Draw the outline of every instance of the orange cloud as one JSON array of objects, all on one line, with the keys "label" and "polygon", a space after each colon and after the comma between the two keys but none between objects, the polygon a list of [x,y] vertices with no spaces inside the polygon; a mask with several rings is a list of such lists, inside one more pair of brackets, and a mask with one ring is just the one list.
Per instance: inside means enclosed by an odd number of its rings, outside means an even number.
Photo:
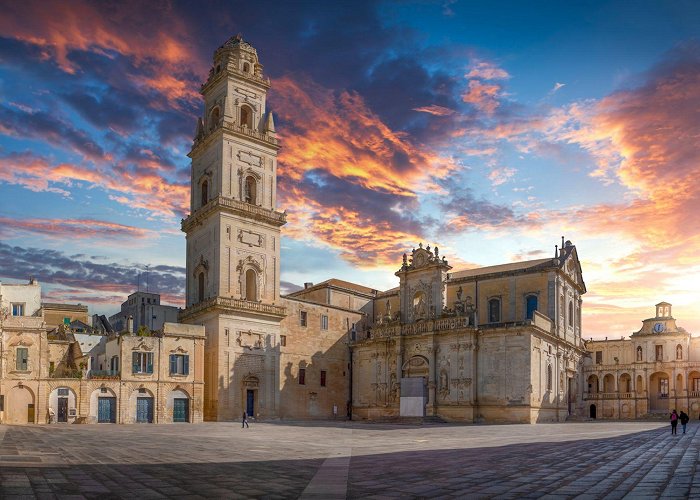
[{"label": "orange cloud", "polygon": [[119,238],[123,237],[136,238],[144,238],[152,233],[148,230],[116,223],[91,219],[13,219],[0,217],[0,234],[23,232],[35,233],[58,237],[83,238]]},{"label": "orange cloud", "polygon": [[468,90],[462,96],[462,101],[473,105],[478,109],[490,115],[494,113],[496,109],[500,104],[498,99],[501,93],[501,86],[495,83],[486,83],[479,80],[471,80],[468,86]]},{"label": "orange cloud", "polygon": [[416,108],[412,109],[415,111],[422,112],[438,116],[448,116],[457,112],[452,109],[437,105],[433,105]]},{"label": "orange cloud", "polygon": [[472,65],[470,71],[464,76],[468,79],[473,79],[475,78],[484,80],[505,79],[511,78],[508,72],[497,66],[493,63],[488,61],[478,61]]},{"label": "orange cloud", "polygon": [[189,186],[170,182],[162,176],[152,173],[134,172],[127,169],[111,167],[93,168],[65,163],[52,165],[42,159],[29,155],[14,155],[0,158],[0,181],[20,185],[33,191],[47,191],[69,196],[71,187],[77,182],[85,182],[112,192],[120,193],[120,195],[112,195],[114,200],[131,207],[143,209],[163,217],[173,217],[179,214],[186,213],[189,206]]}]

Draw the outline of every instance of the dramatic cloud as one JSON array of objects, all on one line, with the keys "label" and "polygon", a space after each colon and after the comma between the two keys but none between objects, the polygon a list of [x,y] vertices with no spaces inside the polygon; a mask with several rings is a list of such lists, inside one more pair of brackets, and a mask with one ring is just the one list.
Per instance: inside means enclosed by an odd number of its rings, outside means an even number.
[{"label": "dramatic cloud", "polygon": [[[145,268],[134,264],[106,263],[99,263],[84,255],[75,255],[69,256],[60,251],[34,248],[27,248],[0,243],[0,259],[3,263],[3,276],[10,279],[25,280],[32,276],[48,287],[43,288],[48,296],[56,300],[65,300],[68,296],[81,297],[83,302],[102,302],[105,298],[113,301],[115,297],[124,298],[135,291],[140,273],[145,273]],[[171,266],[153,266],[148,269],[149,290],[165,295],[170,303],[182,303],[184,299],[185,269]]]},{"label": "dramatic cloud", "polygon": [[151,235],[150,231],[144,229],[111,222],[88,219],[15,219],[0,217],[0,236],[8,237],[20,233],[30,233],[63,239],[81,239],[88,238],[97,240],[108,239],[135,238],[140,239]]}]

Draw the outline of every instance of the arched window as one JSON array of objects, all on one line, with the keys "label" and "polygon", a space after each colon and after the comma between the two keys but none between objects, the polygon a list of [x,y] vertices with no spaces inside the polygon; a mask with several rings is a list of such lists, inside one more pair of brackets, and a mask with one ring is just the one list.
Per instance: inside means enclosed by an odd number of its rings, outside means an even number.
[{"label": "arched window", "polygon": [[200,206],[204,206],[208,201],[208,181],[205,180],[202,184],[201,187],[201,202]]},{"label": "arched window", "polygon": [[221,65],[217,65],[216,68],[216,73],[218,74],[221,70]]},{"label": "arched window", "polygon": [[489,323],[496,323],[501,321],[501,313],[500,309],[501,301],[497,298],[493,298],[488,301]]},{"label": "arched window", "polygon": [[683,349],[682,345],[678,344],[676,348],[676,359],[678,360],[682,360],[683,358]]},{"label": "arched window", "polygon": [[220,112],[218,106],[217,105],[212,111],[210,115],[209,126],[209,130],[211,131],[215,129],[218,125],[220,118]]},{"label": "arched window", "polygon": [[643,351],[641,346],[638,346],[636,350],[636,359],[639,363],[640,362],[643,360]]},{"label": "arched window", "polygon": [[536,311],[538,307],[538,300],[536,295],[530,295],[526,297],[526,319],[532,319],[534,315],[534,311]]},{"label": "arched window", "polygon": [[551,391],[552,389],[552,369],[551,365],[548,365],[547,368],[547,391]]},{"label": "arched window", "polygon": [[244,62],[243,66],[243,70],[245,73],[249,73],[250,71],[250,64],[248,62]]},{"label": "arched window", "polygon": [[252,128],[252,110],[247,106],[241,106],[240,113],[241,119],[240,121],[241,125],[246,126],[249,128]]},{"label": "arched window", "polygon": [[248,269],[245,274],[246,282],[246,295],[245,299],[249,301],[257,301],[257,276],[256,272],[252,269]]},{"label": "arched window", "polygon": [[201,302],[204,300],[204,272],[200,272],[198,276],[198,301]]},{"label": "arched window", "polygon": [[573,327],[574,323],[573,308],[573,301],[569,301],[568,310],[568,322],[569,326]]},{"label": "arched window", "polygon": [[245,180],[244,187],[244,202],[255,205],[257,200],[257,184],[255,178],[252,176],[247,176]]}]

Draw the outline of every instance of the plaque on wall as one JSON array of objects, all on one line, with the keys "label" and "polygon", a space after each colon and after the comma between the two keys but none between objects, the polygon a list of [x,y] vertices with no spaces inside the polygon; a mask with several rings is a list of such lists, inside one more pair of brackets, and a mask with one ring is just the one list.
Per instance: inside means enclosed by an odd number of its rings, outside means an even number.
[{"label": "plaque on wall", "polygon": [[242,243],[246,244],[250,247],[264,247],[264,236],[260,234],[247,230],[239,229],[238,234],[238,240]]}]

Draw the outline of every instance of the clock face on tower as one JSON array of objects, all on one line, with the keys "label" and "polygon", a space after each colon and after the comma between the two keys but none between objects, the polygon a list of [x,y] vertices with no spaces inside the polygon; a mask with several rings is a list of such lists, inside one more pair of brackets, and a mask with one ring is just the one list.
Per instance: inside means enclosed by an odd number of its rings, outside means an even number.
[{"label": "clock face on tower", "polygon": [[664,331],[664,324],[662,323],[655,323],[653,327],[653,331],[656,333],[660,333]]}]

